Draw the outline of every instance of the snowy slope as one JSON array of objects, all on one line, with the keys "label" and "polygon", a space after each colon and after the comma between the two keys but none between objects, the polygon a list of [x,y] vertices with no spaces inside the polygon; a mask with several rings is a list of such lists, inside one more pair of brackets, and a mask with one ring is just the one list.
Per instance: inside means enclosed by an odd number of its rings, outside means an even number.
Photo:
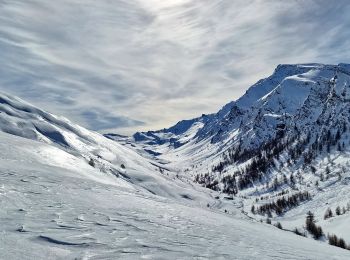
[{"label": "snowy slope", "polygon": [[[349,252],[289,233],[281,231],[271,226],[252,221],[237,212],[232,215],[220,213],[214,210],[186,205],[177,200],[162,197],[139,191],[129,186],[121,186],[111,182],[97,181],[88,177],[95,171],[80,164],[75,157],[50,145],[6,134],[0,132],[0,148],[2,152],[0,158],[0,228],[0,245],[1,259],[41,259],[139,259],[143,258],[160,259],[323,259],[349,259]],[[60,157],[61,161],[49,162],[45,157],[48,151]]]},{"label": "snowy slope", "polygon": [[[162,166],[150,159],[146,159],[130,149],[124,146],[110,140],[95,132],[90,131],[72,123],[68,120],[51,114],[41,110],[15,97],[0,93],[0,128],[3,132],[33,140],[48,144],[58,149],[54,150],[50,149],[39,153],[41,159],[44,158],[46,163],[56,165],[64,164],[69,154],[69,159],[77,162],[70,167],[80,172],[80,169],[92,178],[100,180],[108,179],[111,184],[123,182],[123,185],[133,185],[143,189],[153,194],[169,197],[181,198],[184,196],[193,197],[197,196],[191,194],[192,188],[189,184],[185,184],[180,181],[174,181],[176,173],[166,170],[162,171]],[[64,154],[62,159],[60,154]],[[176,189],[170,187],[176,187]]]}]

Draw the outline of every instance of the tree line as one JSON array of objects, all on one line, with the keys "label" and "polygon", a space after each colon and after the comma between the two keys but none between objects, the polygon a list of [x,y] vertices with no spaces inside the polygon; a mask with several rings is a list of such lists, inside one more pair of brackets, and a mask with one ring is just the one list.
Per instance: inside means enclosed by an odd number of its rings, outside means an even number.
[{"label": "tree line", "polygon": [[309,192],[305,191],[306,192],[301,192],[294,194],[290,196],[283,196],[283,197],[269,203],[264,204],[260,206],[252,206],[251,211],[254,214],[256,214],[272,216],[272,212],[273,212],[278,215],[280,215],[289,210],[292,208],[297,207],[301,202],[306,201],[311,199],[311,196]]}]

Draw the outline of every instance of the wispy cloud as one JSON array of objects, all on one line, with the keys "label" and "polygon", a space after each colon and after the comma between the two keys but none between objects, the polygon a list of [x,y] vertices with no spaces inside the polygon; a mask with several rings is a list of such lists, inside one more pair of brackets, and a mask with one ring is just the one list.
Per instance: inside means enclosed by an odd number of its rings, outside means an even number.
[{"label": "wispy cloud", "polygon": [[0,2],[0,89],[13,93],[55,113],[63,115],[88,127],[97,130],[116,128],[129,133],[138,129],[161,128],[182,119],[210,112],[214,112],[227,102],[236,99],[252,84],[260,78],[269,75],[278,63],[318,62],[329,63],[350,62],[350,19],[349,15],[350,5],[349,1],[293,1],[169,0],[120,0],[116,1],[72,0],[49,1],[41,0],[12,0]]}]

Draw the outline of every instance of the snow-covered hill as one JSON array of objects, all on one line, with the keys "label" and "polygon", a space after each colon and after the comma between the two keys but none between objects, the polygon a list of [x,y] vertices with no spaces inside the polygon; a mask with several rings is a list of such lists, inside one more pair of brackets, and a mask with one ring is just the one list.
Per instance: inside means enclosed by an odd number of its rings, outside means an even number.
[{"label": "snow-covered hill", "polygon": [[[177,185],[172,179],[174,174],[170,173],[164,174],[159,174],[163,167],[152,160],[146,159],[135,152],[115,142],[110,141],[98,133],[90,131],[72,123],[67,119],[53,115],[37,108],[15,97],[0,93],[0,128],[3,132],[48,144],[56,149],[38,153],[40,158],[44,158],[46,163],[54,165],[64,165],[79,172],[85,172],[88,177],[97,180],[109,179],[109,183],[125,183],[122,185],[135,185],[143,188],[151,193],[171,197],[181,197],[180,193],[185,196],[187,187],[181,188],[180,185],[175,193],[173,193],[174,189],[169,188],[169,185]],[[66,160],[73,160],[77,163],[65,164]],[[57,155],[54,154],[59,151]]]},{"label": "snow-covered hill", "polygon": [[0,259],[137,259],[141,258],[162,259],[280,259],[348,259],[350,255],[347,251],[311,240],[253,220],[241,212],[242,206],[238,200],[229,201],[217,199],[218,193],[201,187],[193,183],[181,172],[150,157],[145,158],[128,148],[102,136],[73,124],[66,119],[55,116],[32,106],[17,98],[0,93],[0,151]]}]

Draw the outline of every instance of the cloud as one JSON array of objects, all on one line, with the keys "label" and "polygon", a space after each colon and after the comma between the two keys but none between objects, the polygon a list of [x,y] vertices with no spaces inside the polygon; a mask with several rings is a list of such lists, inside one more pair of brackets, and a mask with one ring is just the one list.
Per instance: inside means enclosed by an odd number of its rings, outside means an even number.
[{"label": "cloud", "polygon": [[163,128],[179,120],[216,111],[226,103],[239,97],[252,84],[260,78],[268,76],[279,63],[319,62],[326,63],[350,62],[350,23],[350,3],[346,1],[328,1],[324,0],[292,1],[171,0],[167,1],[155,0],[65,0],[55,1],[33,0],[0,1],[0,89],[14,94],[54,113],[66,116],[72,120],[95,130],[114,129],[130,133],[137,130]]},{"label": "cloud", "polygon": [[118,128],[121,128],[133,126],[140,126],[144,124],[144,122],[139,121],[124,117],[109,116],[107,112],[96,108],[87,108],[86,110],[81,112],[81,117],[85,120],[85,124],[91,129],[96,130],[103,130],[113,128],[118,125]]}]

